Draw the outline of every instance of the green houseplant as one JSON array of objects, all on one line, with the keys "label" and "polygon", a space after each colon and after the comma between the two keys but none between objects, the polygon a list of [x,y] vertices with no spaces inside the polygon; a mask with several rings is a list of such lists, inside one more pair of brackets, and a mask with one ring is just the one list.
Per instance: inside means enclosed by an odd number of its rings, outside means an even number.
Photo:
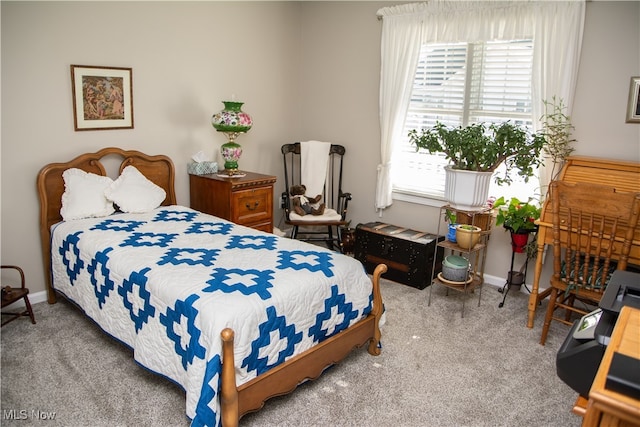
[{"label": "green houseplant", "polygon": [[[463,127],[448,127],[439,121],[430,129],[412,130],[408,133],[410,143],[416,147],[416,151],[423,149],[432,154],[442,152],[452,165],[444,169],[447,174],[445,186],[445,199],[455,207],[466,210],[477,210],[483,206],[487,199],[491,176],[501,164],[505,163],[505,173],[495,177],[497,183],[512,183],[512,175],[515,171],[526,181],[534,175],[536,169],[542,164],[541,153],[546,141],[543,133],[530,134],[526,128],[508,121],[503,123],[478,123]],[[458,177],[450,179],[450,174],[459,171],[481,174],[483,180],[481,184],[469,183]],[[478,194],[471,195],[468,203],[454,199],[470,188],[481,188]],[[459,182],[460,186],[454,189],[449,186],[454,182]]]},{"label": "green houseplant", "polygon": [[541,163],[540,154],[546,142],[544,134],[529,134],[525,128],[507,121],[502,123],[478,123],[463,127],[449,127],[438,121],[433,128],[418,131],[414,129],[409,132],[410,143],[416,146],[416,150],[424,149],[431,153],[443,153],[455,169],[482,172],[494,172],[503,162],[507,166],[505,175],[496,177],[497,183],[512,183],[511,172],[515,171],[526,180],[534,175],[535,170]]},{"label": "green houseplant", "polygon": [[574,127],[571,122],[571,118],[565,113],[566,109],[563,99],[553,96],[551,101],[544,101],[545,108],[545,112],[540,119],[543,125],[542,131],[545,136],[546,142],[543,148],[544,154],[553,162],[552,179],[554,179],[562,166],[565,160],[575,149],[571,146],[576,140],[571,137]]},{"label": "green houseplant", "polygon": [[513,196],[508,202],[502,197],[501,197],[494,202],[493,208],[497,210],[496,221],[496,226],[502,226],[511,232],[511,242],[513,251],[519,253],[527,251],[530,257],[535,256],[536,241],[535,234],[533,240],[529,243],[529,233],[535,232],[539,226],[534,222],[540,218],[541,209],[537,203],[534,203],[531,197],[527,202],[523,202]]},{"label": "green houseplant", "polygon": [[541,208],[530,199],[525,203],[514,197],[507,202],[504,197],[501,197],[494,202],[493,208],[497,210],[496,223],[497,227],[501,225],[516,234],[535,231],[537,228],[535,221],[540,218]]}]

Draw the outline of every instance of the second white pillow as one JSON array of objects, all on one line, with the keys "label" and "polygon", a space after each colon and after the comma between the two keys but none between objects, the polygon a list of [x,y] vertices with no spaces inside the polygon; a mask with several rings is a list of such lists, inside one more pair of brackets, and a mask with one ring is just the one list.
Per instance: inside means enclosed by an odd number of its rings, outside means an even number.
[{"label": "second white pillow", "polygon": [[143,213],[148,212],[158,207],[163,202],[166,197],[166,191],[148,179],[137,169],[133,166],[126,166],[121,174],[105,191],[105,197],[115,203],[122,212],[131,213]]}]

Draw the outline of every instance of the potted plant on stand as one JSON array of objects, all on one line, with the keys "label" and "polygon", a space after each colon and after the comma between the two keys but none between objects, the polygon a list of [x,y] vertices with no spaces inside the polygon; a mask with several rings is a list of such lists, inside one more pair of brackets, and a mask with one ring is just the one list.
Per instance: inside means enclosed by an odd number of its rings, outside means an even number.
[{"label": "potted plant on stand", "polygon": [[[496,220],[497,227],[501,225],[510,232],[512,251],[511,266],[505,286],[518,288],[525,282],[526,271],[528,262],[531,257],[529,248],[535,247],[535,240],[529,244],[529,237],[530,233],[537,231],[538,226],[535,221],[539,219],[541,211],[539,205],[530,198],[527,202],[523,202],[514,197],[507,202],[504,197],[499,197],[492,206],[497,211]],[[527,251],[527,256],[525,261],[519,271],[514,271],[513,267],[515,254]],[[501,308],[504,304],[504,298],[499,306]]]},{"label": "potted plant on stand", "polygon": [[456,239],[458,246],[464,249],[472,249],[478,242],[480,238],[482,230],[480,227],[474,225],[466,224],[458,224],[456,227]]},{"label": "potted plant on stand", "polygon": [[507,121],[503,123],[491,124],[478,123],[463,127],[450,128],[438,121],[431,129],[411,130],[408,135],[411,144],[415,145],[416,150],[425,149],[431,154],[442,153],[452,163],[445,168],[446,177],[445,184],[445,199],[453,208],[469,211],[476,211],[481,209],[487,201],[491,176],[498,167],[504,163],[506,167],[505,175],[495,177],[498,183],[512,183],[511,173],[516,172],[528,182],[542,162],[540,155],[545,143],[544,134],[530,134],[525,128]]},{"label": "potted plant on stand", "polygon": [[456,243],[456,239],[457,217],[455,213],[448,209],[445,210],[446,220],[448,223],[448,228],[447,239],[453,243]]},{"label": "potted plant on stand", "polygon": [[525,203],[514,197],[507,202],[504,197],[501,197],[494,202],[493,208],[497,210],[496,223],[497,226],[502,226],[511,232],[512,240],[512,250],[517,253],[523,253],[528,241],[529,233],[536,231],[538,227],[535,221],[539,219],[541,210],[539,206],[533,202],[531,198]]}]

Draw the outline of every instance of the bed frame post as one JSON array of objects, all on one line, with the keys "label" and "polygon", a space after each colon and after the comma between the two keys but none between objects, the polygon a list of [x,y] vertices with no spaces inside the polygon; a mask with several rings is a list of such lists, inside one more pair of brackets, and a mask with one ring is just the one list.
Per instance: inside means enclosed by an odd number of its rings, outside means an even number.
[{"label": "bed frame post", "polygon": [[234,332],[231,328],[226,328],[221,332],[222,344],[222,369],[221,378],[220,401],[221,403],[220,408],[224,408],[221,414],[221,418],[223,427],[238,427],[239,417],[238,392],[236,385],[234,355]]},{"label": "bed frame post", "polygon": [[381,354],[380,342],[381,338],[381,333],[379,327],[380,320],[384,310],[380,288],[380,281],[381,275],[387,271],[387,266],[384,264],[379,264],[374,270],[372,282],[373,288],[373,306],[371,314],[375,317],[374,328],[374,335],[369,343],[368,350],[369,354],[376,356]]}]

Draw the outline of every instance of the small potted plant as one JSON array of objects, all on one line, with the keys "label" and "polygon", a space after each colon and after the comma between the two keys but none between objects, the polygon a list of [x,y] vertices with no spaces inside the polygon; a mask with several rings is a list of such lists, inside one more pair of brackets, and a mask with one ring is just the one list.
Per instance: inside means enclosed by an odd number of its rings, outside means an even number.
[{"label": "small potted plant", "polygon": [[447,239],[453,243],[456,243],[457,214],[456,213],[446,208],[445,212],[446,220],[448,223],[448,230]]},{"label": "small potted plant", "polygon": [[529,198],[527,202],[521,202],[518,198],[514,197],[508,201],[501,197],[494,202],[493,208],[497,210],[496,223],[497,226],[502,226],[511,232],[513,251],[522,253],[528,241],[528,234],[537,230],[538,226],[535,221],[539,219],[541,210],[538,204],[534,202],[534,199]]},{"label": "small potted plant", "polygon": [[[505,175],[496,176],[497,183],[512,183],[512,173],[516,172],[526,181],[534,175],[535,171],[542,163],[541,153],[546,141],[544,134],[540,133],[530,134],[526,128],[507,121],[503,123],[478,123],[463,127],[450,128],[438,121],[431,129],[411,130],[408,135],[411,144],[415,145],[416,150],[424,149],[430,153],[443,153],[452,164],[446,168],[445,198],[453,207],[463,210],[473,211],[481,209],[487,200],[491,176],[498,167],[504,163],[506,167]],[[480,186],[474,182],[477,177],[480,181]],[[469,189],[480,189],[476,194]],[[458,175],[454,178],[450,177],[453,173]],[[452,188],[452,183],[456,183],[456,187]]]},{"label": "small potted plant", "polygon": [[480,238],[482,231],[480,227],[474,225],[466,224],[458,224],[456,228],[456,237],[457,243],[461,248],[471,250],[478,242]]}]

